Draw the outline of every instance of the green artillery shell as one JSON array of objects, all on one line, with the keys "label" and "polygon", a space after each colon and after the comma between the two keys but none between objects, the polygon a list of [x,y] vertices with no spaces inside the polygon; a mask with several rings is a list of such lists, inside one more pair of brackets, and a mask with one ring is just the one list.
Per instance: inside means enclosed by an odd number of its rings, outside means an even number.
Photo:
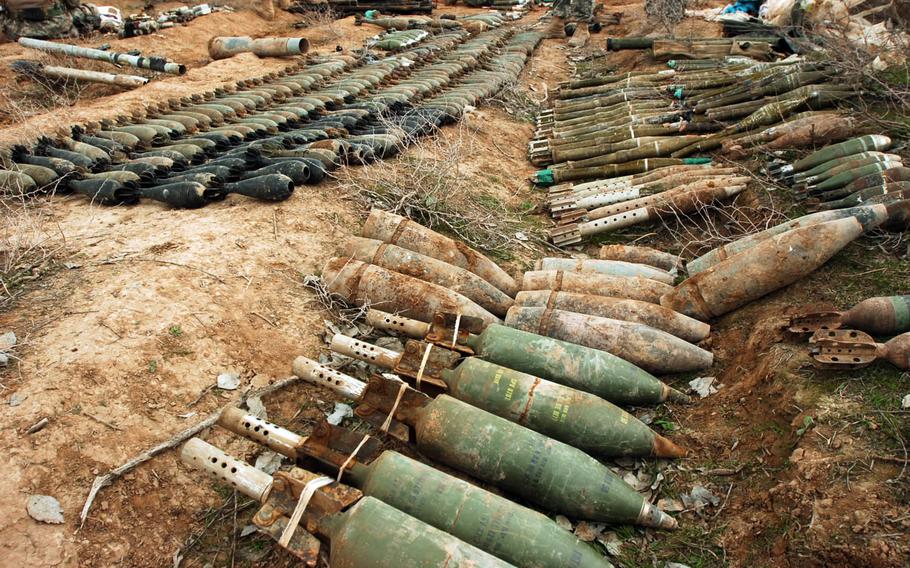
[{"label": "green artillery shell", "polygon": [[810,192],[815,193],[833,190],[844,186],[856,180],[866,176],[878,173],[893,167],[901,166],[901,162],[893,162],[887,161],[867,165],[835,175],[827,179],[816,185],[810,186],[807,188]]},{"label": "green artillery shell", "polygon": [[863,233],[863,224],[854,217],[850,217],[792,230],[763,241],[747,251],[733,256],[690,278],[679,285],[671,292],[661,298],[661,305],[703,320],[722,315],[754,300],[803,278],[826,262],[845,246]]},{"label": "green artillery shell", "polygon": [[333,568],[426,568],[430,567],[473,568],[487,567],[508,568],[512,565],[474,547],[449,534],[420,521],[374,498],[364,497],[344,513],[329,519],[323,523],[331,545],[330,563]]},{"label": "green artillery shell", "polygon": [[692,343],[698,343],[707,337],[710,332],[710,326],[704,323],[661,306],[643,301],[567,292],[549,291],[523,291],[516,296],[515,305],[521,307],[543,307],[643,324],[664,331]]},{"label": "green artillery shell", "polygon": [[59,178],[58,174],[50,168],[38,165],[19,163],[15,163],[11,165],[12,171],[17,171],[31,178],[38,187],[45,187],[51,184]]},{"label": "green artillery shell", "polygon": [[233,183],[225,184],[224,189],[225,193],[236,193],[249,197],[269,201],[283,201],[289,198],[293,194],[294,188],[294,183],[292,179],[282,174],[268,174],[242,180]]},{"label": "green artillery shell", "polygon": [[880,151],[888,149],[891,145],[891,140],[887,136],[879,135],[867,135],[837,144],[827,146],[792,164],[792,168],[783,168],[793,172],[799,172],[807,170],[822,163],[841,157],[866,151]]},{"label": "green artillery shell", "polygon": [[332,258],[323,269],[322,276],[331,292],[338,294],[350,303],[360,305],[371,305],[393,313],[400,313],[406,317],[430,322],[435,314],[439,312],[456,313],[481,318],[486,324],[499,322],[498,318],[464,296],[441,286],[373,265],[345,258]]},{"label": "green artillery shell", "polygon": [[843,327],[855,328],[879,336],[888,336],[910,331],[910,295],[903,296],[877,297],[864,300],[842,314],[840,320]]},{"label": "green artillery shell", "polygon": [[876,187],[871,187],[856,192],[838,200],[825,202],[818,205],[818,210],[829,210],[866,204],[882,203],[900,200],[905,195],[910,194],[910,182],[888,182]]},{"label": "green artillery shell", "polygon": [[594,394],[615,404],[639,406],[657,404],[668,400],[687,402],[687,397],[631,363],[608,352],[493,323],[480,334],[469,336],[467,342],[478,357],[500,365]]},{"label": "green artillery shell", "polygon": [[512,298],[479,276],[467,270],[419,253],[377,240],[351,236],[343,249],[343,256],[375,265],[445,287],[463,295],[494,314],[502,317],[513,303]]},{"label": "green artillery shell", "polygon": [[521,285],[522,291],[535,290],[547,290],[564,291],[640,300],[659,304],[659,297],[673,289],[670,285],[642,277],[623,277],[592,273],[565,272],[560,270],[545,270],[524,272]]},{"label": "green artillery shell", "polygon": [[549,568],[559,566],[569,566],[581,568],[607,568],[611,566],[604,556],[544,515],[393,451],[386,451],[366,467],[356,467],[352,472],[352,482],[362,490],[364,494],[380,500],[399,510],[515,565],[528,568]]},{"label": "green artillery shell", "polygon": [[362,236],[379,240],[429,256],[468,270],[483,278],[510,296],[514,296],[517,291],[517,284],[505,271],[485,256],[459,242],[446,237],[403,217],[377,209],[373,209],[363,227]]},{"label": "green artillery shell", "polygon": [[673,284],[674,277],[665,271],[648,265],[617,261],[590,259],[580,260],[563,258],[545,257],[535,263],[535,270],[556,270],[586,273],[594,273],[625,277],[641,277],[646,278],[667,284]]},{"label": "green artillery shell", "polygon": [[776,235],[798,228],[815,225],[829,221],[851,217],[856,217],[864,226],[865,230],[876,227],[888,218],[886,206],[878,205],[856,207],[834,211],[826,211],[809,214],[788,222],[780,224],[760,232],[745,236],[731,243],[718,247],[699,257],[687,263],[687,272],[692,275],[702,272],[724,260],[752,248]]},{"label": "green artillery shell", "polygon": [[581,519],[675,529],[676,521],[649,503],[605,466],[582,451],[445,395],[441,395],[421,409],[419,418],[414,425],[418,448],[426,455],[489,483],[493,483],[546,509]]},{"label": "green artillery shell", "polygon": [[643,246],[625,245],[615,244],[613,245],[603,245],[600,250],[599,257],[605,260],[619,260],[642,264],[647,264],[661,269],[667,271],[677,270],[685,264],[684,260],[678,256],[652,248]]},{"label": "green artillery shell", "polygon": [[600,397],[476,358],[465,358],[455,369],[442,370],[442,375],[451,396],[582,450],[592,455],[604,457],[629,456],[682,457],[686,452],[669,440],[655,433],[642,422]]},{"label": "green artillery shell", "polygon": [[905,333],[895,337],[884,344],[880,350],[879,356],[884,358],[900,369],[905,370],[910,370],[910,333]]},{"label": "green artillery shell", "polygon": [[665,332],[640,324],[547,308],[526,308],[515,306],[508,311],[505,325],[606,351],[624,359],[647,371],[660,374],[692,371],[706,369],[713,363],[713,354]]}]

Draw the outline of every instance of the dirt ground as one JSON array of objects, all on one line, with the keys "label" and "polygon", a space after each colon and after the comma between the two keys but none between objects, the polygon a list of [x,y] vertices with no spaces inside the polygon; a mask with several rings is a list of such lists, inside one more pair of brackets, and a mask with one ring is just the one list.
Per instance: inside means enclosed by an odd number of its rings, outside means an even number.
[{"label": "dirt ground", "polygon": [[[173,566],[179,556],[182,566],[293,566],[290,557],[259,536],[239,536],[254,509],[246,501],[182,466],[175,450],[156,457],[101,492],[83,528],[77,519],[93,478],[198,421],[239,394],[211,388],[220,372],[238,372],[244,389],[287,377],[294,355],[319,355],[325,319],[331,317],[302,284],[303,275],[316,274],[346,236],[356,234],[367,211],[342,182],[299,187],[289,201],[274,206],[236,197],[193,211],[178,211],[148,202],[125,208],[91,207],[79,196],[52,198],[34,210],[53,257],[34,268],[35,277],[0,316],[0,333],[12,329],[19,338],[15,361],[0,376],[0,449],[6,454],[6,475],[0,477],[0,566]],[[679,514],[682,529],[670,535],[632,529],[616,531],[624,543],[612,561],[619,566],[664,566],[667,561],[700,566],[906,566],[910,557],[907,454],[903,446],[910,432],[899,399],[910,390],[906,377],[883,365],[851,373],[819,372],[809,366],[804,341],[781,332],[782,317],[807,304],[813,308],[846,307],[869,295],[910,293],[906,242],[893,237],[861,240],[809,279],[716,321],[708,342],[717,362],[710,372],[723,386],[718,393],[688,407],[659,408],[654,424],[691,449],[691,456],[668,467],[660,497],[673,498],[700,484],[719,497],[715,506]],[[87,98],[49,112],[0,115],[0,142],[19,140],[47,128],[134,110],[147,101],[204,91],[227,81],[282,68],[286,62],[242,56],[209,63],[205,44],[211,35],[306,35],[318,50],[355,47],[378,29],[354,26],[351,18],[294,31],[299,16],[283,13],[269,22],[246,10],[230,14],[214,14],[159,34],[126,40],[93,38],[79,43],[161,53],[189,66],[187,76],[158,79],[136,91]],[[459,170],[471,184],[494,196],[511,214],[530,210],[541,198],[525,182],[534,169],[524,157],[533,129],[518,98],[504,95],[469,119],[465,127],[444,129],[440,140],[468,137]],[[333,407],[329,393],[300,384],[266,400],[270,420],[303,433]],[[541,100],[572,72],[565,38],[543,41],[519,79],[522,97]],[[624,11],[623,23],[591,37],[597,49],[607,35],[660,34],[644,19],[640,5],[608,5],[607,11]],[[65,524],[38,524],[25,514],[25,501],[30,494],[53,495],[63,504]],[[203,437],[231,453],[253,459],[257,447],[214,428]],[[19,87],[7,63],[22,56],[22,48],[0,44],[0,89],[14,93]],[[640,51],[612,54],[609,61],[621,70],[654,65]],[[622,237],[679,250],[681,246],[653,228]],[[544,249],[529,244],[504,265],[516,274]],[[717,25],[686,19],[676,35],[718,34]],[[542,215],[523,218],[529,235],[550,223]],[[32,435],[25,431],[44,417],[49,425]],[[682,389],[692,377],[667,379]],[[444,13],[471,10],[446,6]]]}]

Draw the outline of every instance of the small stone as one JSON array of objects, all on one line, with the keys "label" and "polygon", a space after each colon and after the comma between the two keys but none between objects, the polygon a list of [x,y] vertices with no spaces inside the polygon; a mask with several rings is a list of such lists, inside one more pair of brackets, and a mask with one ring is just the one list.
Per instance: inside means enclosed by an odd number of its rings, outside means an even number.
[{"label": "small stone", "polygon": [[221,374],[217,378],[217,387],[224,390],[234,390],[238,388],[240,383],[239,374],[226,372]]},{"label": "small stone", "polygon": [[34,519],[41,522],[52,524],[60,524],[64,523],[63,511],[61,505],[54,497],[43,495],[33,495],[28,498],[27,507],[28,514]]},{"label": "small stone", "polygon": [[901,402],[901,407],[904,409],[910,409],[910,394],[904,396]]},{"label": "small stone", "polygon": [[327,422],[338,427],[345,418],[354,417],[353,409],[349,404],[335,402],[333,413],[327,414]]},{"label": "small stone", "polygon": [[0,367],[4,367],[8,365],[9,361],[9,357],[7,354],[0,352]]},{"label": "small stone", "polygon": [[27,397],[18,393],[14,393],[9,400],[9,405],[13,407],[19,406]]},{"label": "small stone", "polygon": [[17,340],[15,333],[10,331],[2,334],[0,334],[0,351],[8,351],[16,346]]}]

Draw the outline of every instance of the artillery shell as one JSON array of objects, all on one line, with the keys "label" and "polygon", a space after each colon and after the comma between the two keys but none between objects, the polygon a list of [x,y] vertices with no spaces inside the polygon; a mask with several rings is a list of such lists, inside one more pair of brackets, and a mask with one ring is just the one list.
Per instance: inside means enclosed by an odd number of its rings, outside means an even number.
[{"label": "artillery shell", "polygon": [[659,298],[664,294],[672,290],[672,286],[653,280],[641,277],[622,277],[603,274],[591,273],[565,272],[560,270],[545,270],[524,272],[521,285],[522,291],[537,290],[545,290],[564,291],[613,297],[633,299],[655,303],[659,303]]},{"label": "artillery shell", "polygon": [[4,170],[0,170],[0,193],[11,195],[24,195],[35,191],[39,188],[36,183],[31,177],[24,173],[15,171]]},{"label": "artillery shell", "polygon": [[268,174],[230,183],[224,185],[224,193],[235,193],[262,200],[275,202],[287,200],[293,194],[294,188],[294,183],[292,179],[282,174]]},{"label": "artillery shell", "polygon": [[681,257],[652,248],[641,246],[625,245],[615,244],[613,245],[603,245],[600,250],[599,257],[604,260],[618,260],[641,264],[647,264],[666,271],[670,271],[677,270],[685,265],[685,261]]},{"label": "artillery shell", "polygon": [[610,565],[604,556],[544,515],[393,451],[385,451],[367,467],[355,469],[351,475],[355,484],[367,495],[378,499],[405,513],[443,530],[500,558],[515,565],[530,568],[550,568],[556,566],[571,566],[581,568],[606,568]]},{"label": "artillery shell", "polygon": [[445,287],[466,297],[497,316],[502,317],[514,302],[512,298],[479,276],[467,270],[421,254],[378,240],[350,236],[343,250],[343,256],[375,265]]},{"label": "artillery shell", "polygon": [[482,360],[476,357],[465,358],[455,369],[442,370],[442,377],[448,387],[450,396],[568,444],[596,456],[606,457],[629,456],[682,457],[686,452],[669,440],[657,434],[636,418],[603,399],[594,395]]},{"label": "artillery shell", "polygon": [[659,305],[642,301],[569,292],[547,291],[523,291],[516,296],[515,305],[521,307],[543,307],[643,324],[664,331],[692,343],[698,343],[707,337],[710,332],[710,326],[704,323]]},{"label": "artillery shell", "polygon": [[420,568],[442,566],[453,568],[473,568],[477,567],[508,568],[513,566],[449,534],[420,521],[372,497],[364,497],[344,513],[326,520],[324,524],[331,543],[330,563],[333,568]]},{"label": "artillery shell", "polygon": [[507,313],[505,325],[606,351],[624,359],[648,371],[660,374],[682,372],[706,369],[713,363],[713,354],[665,332],[640,324],[547,308],[527,308],[515,306]]},{"label": "artillery shell", "polygon": [[775,226],[760,232],[745,236],[731,243],[718,247],[691,261],[687,265],[687,271],[691,276],[703,271],[735,255],[750,249],[775,236],[794,229],[811,226],[830,221],[851,217],[857,218],[864,226],[864,230],[876,227],[888,218],[888,210],[886,206],[880,205],[854,207],[833,211],[824,211],[810,214]]},{"label": "artillery shell", "polygon": [[608,352],[497,324],[491,324],[481,334],[468,336],[467,343],[477,356],[494,363],[596,395],[615,404],[639,406],[656,404],[666,401],[689,402],[687,397],[633,364]]},{"label": "artillery shell", "polygon": [[469,299],[444,287],[374,265],[344,258],[332,258],[323,269],[322,277],[330,291],[339,295],[351,304],[374,306],[393,313],[400,313],[406,317],[430,322],[435,314],[439,312],[456,313],[481,318],[486,324],[499,322],[498,318]]},{"label": "artillery shell", "polygon": [[446,395],[441,395],[422,408],[415,424],[417,446],[425,455],[488,482],[493,483],[546,509],[581,519],[675,529],[676,521],[649,503],[605,466],[580,450],[486,412]]},{"label": "artillery shell", "polygon": [[777,235],[761,242],[745,252],[737,254],[686,280],[660,299],[662,305],[696,318],[703,320],[722,315],[765,295],[799,280],[821,266],[845,246],[864,232],[863,224],[854,217],[850,217],[796,229]]},{"label": "artillery shell", "polygon": [[535,270],[556,270],[569,272],[594,273],[625,277],[639,277],[646,278],[667,284],[673,284],[674,277],[665,271],[645,264],[640,264],[621,261],[589,259],[580,260],[550,257],[544,257],[535,263]]},{"label": "artillery shell", "polygon": [[20,172],[31,178],[40,189],[50,185],[59,178],[56,172],[50,168],[38,165],[18,163],[11,164],[11,170]]},{"label": "artillery shell", "polygon": [[398,215],[377,209],[373,209],[363,227],[362,236],[379,240],[426,255],[470,271],[486,280],[510,296],[514,296],[517,291],[517,284],[505,271],[488,258],[460,242],[451,239]]}]

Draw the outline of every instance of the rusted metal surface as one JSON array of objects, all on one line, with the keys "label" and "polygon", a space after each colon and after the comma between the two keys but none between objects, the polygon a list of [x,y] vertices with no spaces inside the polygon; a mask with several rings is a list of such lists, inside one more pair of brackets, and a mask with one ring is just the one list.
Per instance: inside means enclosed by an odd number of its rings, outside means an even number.
[{"label": "rusted metal surface", "polygon": [[866,299],[844,312],[835,311],[810,313],[791,317],[789,331],[796,333],[808,333],[822,330],[844,328],[857,329],[878,336],[890,336],[910,330],[910,295],[905,296],[875,297]]},{"label": "rusted metal surface", "polygon": [[362,236],[387,242],[437,259],[470,271],[486,280],[508,295],[513,297],[517,290],[517,286],[513,278],[488,258],[460,242],[444,236],[405,218],[379,209],[373,209],[363,227]]},{"label": "rusted metal surface", "polygon": [[680,269],[685,266],[685,261],[679,256],[649,247],[643,246],[614,244],[600,246],[599,258],[606,260],[617,260],[650,265],[669,272]]},{"label": "rusted metal surface", "polygon": [[436,312],[460,313],[482,319],[487,324],[500,321],[497,317],[462,295],[441,286],[382,268],[378,266],[344,258],[332,258],[323,269],[322,276],[328,289],[352,304],[373,306],[388,312],[399,313],[410,318],[430,322]]},{"label": "rusted metal surface", "polygon": [[516,296],[516,305],[520,307],[542,307],[643,324],[669,333],[692,343],[698,343],[707,337],[710,332],[709,325],[659,305],[641,301],[568,292],[546,291],[523,291]]},{"label": "rusted metal surface", "polygon": [[666,271],[648,265],[621,261],[592,259],[577,259],[546,257],[535,262],[535,270],[557,270],[584,273],[593,273],[624,277],[639,277],[646,278],[667,284],[673,284],[674,277]]},{"label": "rusted metal surface", "polygon": [[350,237],[343,248],[342,256],[369,263],[403,274],[442,286],[461,294],[495,315],[502,317],[513,303],[512,298],[479,276],[467,270],[419,253],[377,240],[358,237]]},{"label": "rusted metal surface", "polygon": [[661,298],[661,305],[704,321],[724,314],[802,278],[821,266],[845,246],[863,233],[863,225],[854,216],[798,229],[777,235],[761,242],[746,252],[733,256],[686,280]]},{"label": "rusted metal surface", "polygon": [[868,229],[879,225],[889,217],[888,207],[881,205],[856,207],[834,211],[827,211],[809,214],[742,238],[714,249],[703,255],[687,263],[687,271],[691,275],[701,272],[737,254],[744,252],[773,237],[794,229],[816,225],[830,221],[851,217],[856,217]]},{"label": "rusted metal surface", "polygon": [[876,343],[872,337],[862,331],[852,330],[818,330],[809,341],[813,346],[811,350],[812,356],[820,366],[831,368],[858,368],[866,366],[879,359],[884,359],[900,369],[905,370],[910,369],[910,332],[899,335],[884,343]]},{"label": "rusted metal surface", "polygon": [[642,277],[620,277],[603,274],[568,272],[558,270],[526,271],[522,277],[521,287],[523,291],[538,290],[548,290],[563,291],[639,300],[654,303],[659,303],[659,298],[673,289],[670,285]]},{"label": "rusted metal surface", "polygon": [[525,308],[516,306],[510,309],[505,322],[508,326],[606,351],[624,359],[652,373],[661,374],[692,371],[709,368],[713,362],[713,354],[670,334],[641,324],[547,308]]}]

